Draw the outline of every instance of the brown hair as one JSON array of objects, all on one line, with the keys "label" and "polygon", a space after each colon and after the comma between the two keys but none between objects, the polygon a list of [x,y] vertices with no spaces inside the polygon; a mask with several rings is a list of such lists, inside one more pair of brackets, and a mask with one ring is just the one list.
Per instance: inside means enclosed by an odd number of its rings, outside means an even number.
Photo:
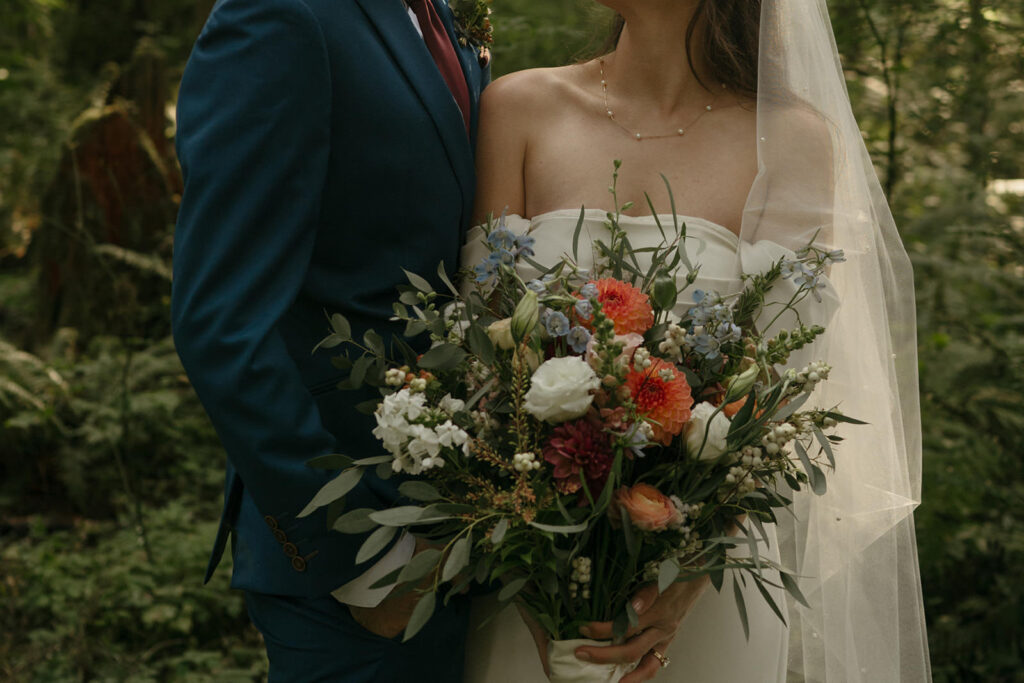
[{"label": "brown hair", "polygon": [[[694,73],[698,74],[694,64],[695,47],[692,40],[699,26],[703,29],[703,42],[697,49],[710,70],[710,76],[715,80],[740,93],[752,95],[757,92],[758,43],[760,24],[761,0],[700,0],[685,33],[685,48],[687,60]],[[598,54],[607,54],[615,49],[621,36],[625,22],[621,15],[616,14],[612,24],[611,32]],[[705,89],[709,88],[697,74],[698,81]]]}]

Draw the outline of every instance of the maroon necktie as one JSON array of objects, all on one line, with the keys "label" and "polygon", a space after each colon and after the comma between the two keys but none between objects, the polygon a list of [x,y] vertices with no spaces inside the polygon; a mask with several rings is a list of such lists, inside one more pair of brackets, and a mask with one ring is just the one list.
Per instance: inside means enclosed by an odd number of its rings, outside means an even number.
[{"label": "maroon necktie", "polygon": [[408,4],[415,14],[420,25],[426,45],[461,111],[468,135],[470,127],[470,99],[467,84],[458,57],[441,20],[430,0],[409,0]]}]

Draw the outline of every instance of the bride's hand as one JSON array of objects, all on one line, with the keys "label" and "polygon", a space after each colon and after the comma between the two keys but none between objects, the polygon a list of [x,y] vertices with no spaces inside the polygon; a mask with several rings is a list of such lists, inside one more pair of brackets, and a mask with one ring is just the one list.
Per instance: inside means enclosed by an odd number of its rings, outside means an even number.
[{"label": "bride's hand", "polygon": [[[639,626],[626,632],[627,639],[623,644],[594,647],[581,647],[576,650],[576,655],[580,660],[600,663],[627,663],[639,662],[636,669],[621,679],[621,683],[638,683],[652,679],[661,670],[661,661],[649,652],[653,648],[663,654],[674,637],[679,625],[711,581],[706,575],[692,580],[674,584],[659,595],[656,583],[642,587],[633,598],[634,608],[639,616]],[[598,640],[609,640],[613,638],[613,622],[592,622],[579,629],[584,636]]]}]

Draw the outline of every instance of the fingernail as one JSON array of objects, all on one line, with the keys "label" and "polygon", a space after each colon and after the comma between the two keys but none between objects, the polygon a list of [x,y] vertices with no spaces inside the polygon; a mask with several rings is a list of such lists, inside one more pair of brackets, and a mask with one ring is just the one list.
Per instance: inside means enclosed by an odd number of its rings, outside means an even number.
[{"label": "fingernail", "polygon": [[632,602],[632,606],[635,612],[639,614],[642,610],[644,606],[644,602],[642,600],[638,599]]},{"label": "fingernail", "polygon": [[590,638],[592,635],[591,630],[586,626],[581,626],[579,629],[580,633],[585,637]]},{"label": "fingernail", "polygon": [[577,650],[575,653],[576,657],[582,661],[591,662],[592,658],[589,653],[583,650]]}]

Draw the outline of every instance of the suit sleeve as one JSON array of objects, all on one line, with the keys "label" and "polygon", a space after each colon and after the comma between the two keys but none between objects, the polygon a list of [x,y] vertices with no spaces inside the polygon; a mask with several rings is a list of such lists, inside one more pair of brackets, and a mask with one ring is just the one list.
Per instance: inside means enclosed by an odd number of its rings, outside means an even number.
[{"label": "suit sleeve", "polygon": [[[329,545],[341,543],[340,534],[327,535],[324,515],[293,519],[331,475],[306,466],[307,459],[335,450],[335,437],[323,427],[317,407],[288,352],[277,326],[303,286],[314,245],[330,148],[331,82],[325,44],[314,15],[298,0],[225,0],[216,6],[189,60],[179,94],[177,146],[186,183],[175,238],[172,314],[174,339],[182,362],[224,445],[229,459],[262,514],[286,520],[303,556],[317,555]],[[335,572],[340,580],[356,567],[326,567],[311,560],[308,568]],[[339,556],[336,548],[320,558]]]}]

